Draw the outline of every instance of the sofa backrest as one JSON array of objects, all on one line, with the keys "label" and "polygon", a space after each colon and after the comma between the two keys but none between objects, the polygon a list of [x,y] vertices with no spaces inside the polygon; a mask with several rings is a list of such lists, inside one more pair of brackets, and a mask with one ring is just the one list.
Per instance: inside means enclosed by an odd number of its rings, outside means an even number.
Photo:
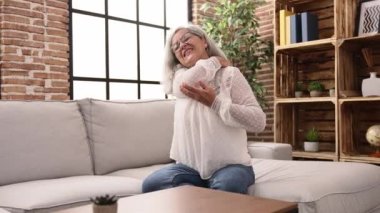
[{"label": "sofa backrest", "polygon": [[76,102],[30,101],[0,101],[0,185],[8,184],[32,180],[54,178],[76,175],[82,175],[93,174],[90,152],[84,122]]},{"label": "sofa backrest", "polygon": [[118,170],[171,162],[169,155],[173,131],[174,109],[174,100],[144,100],[124,102],[103,101],[92,99],[85,99],[78,101],[86,124],[90,143],[92,148],[95,171],[96,174],[104,174]]}]

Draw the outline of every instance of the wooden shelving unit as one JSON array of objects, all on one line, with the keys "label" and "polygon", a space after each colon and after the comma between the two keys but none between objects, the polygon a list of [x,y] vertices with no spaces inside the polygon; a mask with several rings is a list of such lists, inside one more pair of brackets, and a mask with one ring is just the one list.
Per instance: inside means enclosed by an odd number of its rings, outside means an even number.
[{"label": "wooden shelving unit", "polygon": [[[293,158],[362,162],[380,164],[380,159],[369,156],[376,150],[366,142],[365,133],[369,126],[380,123],[380,97],[361,97],[361,83],[363,79],[369,77],[369,71],[376,72],[380,75],[380,34],[360,37],[355,36],[355,26],[359,0],[274,0],[275,9],[274,32],[275,56],[274,95],[275,113],[274,117],[275,127],[275,141],[292,144],[293,148]],[[295,13],[310,12],[318,16],[319,39],[312,41],[279,46],[279,13],[280,9],[288,9]],[[318,80],[324,84],[326,90],[322,97],[314,98],[310,97],[308,92],[304,92],[304,96],[298,99],[294,95],[296,82],[302,81],[305,86],[313,80]],[[304,152],[303,145],[305,132],[314,126],[320,133],[320,152]],[[369,67],[362,55],[363,48],[369,48],[374,63]],[[330,98],[327,91],[331,88],[335,88],[335,96]]]}]

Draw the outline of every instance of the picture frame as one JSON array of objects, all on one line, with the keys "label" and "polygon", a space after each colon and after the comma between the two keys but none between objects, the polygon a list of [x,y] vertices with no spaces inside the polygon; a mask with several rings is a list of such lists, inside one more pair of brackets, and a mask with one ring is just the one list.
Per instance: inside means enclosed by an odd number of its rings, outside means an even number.
[{"label": "picture frame", "polygon": [[372,0],[368,1],[362,1],[360,4],[359,26],[358,29],[358,36],[363,36],[376,34],[380,32],[380,0]]}]

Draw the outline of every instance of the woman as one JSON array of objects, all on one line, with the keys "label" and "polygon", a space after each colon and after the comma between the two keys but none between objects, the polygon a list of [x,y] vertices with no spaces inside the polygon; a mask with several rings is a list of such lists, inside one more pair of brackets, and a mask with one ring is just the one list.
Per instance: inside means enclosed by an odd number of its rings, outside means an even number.
[{"label": "woman", "polygon": [[223,53],[207,35],[202,29],[193,25],[177,28],[169,38],[166,47],[165,73],[163,83],[166,93],[177,97],[175,108],[174,123],[174,131],[170,157],[175,160],[176,164],[165,167],[153,173],[144,180],[143,187],[143,192],[147,192],[174,187],[181,185],[192,185],[239,193],[246,193],[249,186],[254,183],[255,178],[251,163],[251,159],[248,153],[246,131],[255,132],[261,131],[265,128],[266,117],[258,103],[247,81],[237,68],[231,66]]}]

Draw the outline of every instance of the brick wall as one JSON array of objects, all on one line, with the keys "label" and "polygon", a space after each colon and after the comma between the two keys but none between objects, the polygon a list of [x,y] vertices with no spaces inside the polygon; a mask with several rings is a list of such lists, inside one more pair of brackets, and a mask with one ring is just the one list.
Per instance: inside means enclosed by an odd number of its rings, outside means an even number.
[{"label": "brick wall", "polygon": [[[273,64],[272,62],[262,66],[262,69],[257,72],[257,78],[264,86],[267,92],[266,99],[268,107],[264,109],[267,116],[267,125],[263,133],[256,134],[249,134],[249,139],[256,141],[269,141],[269,142],[274,140],[273,124],[274,114],[274,79]],[[274,11],[273,4],[273,0],[266,0],[266,4],[260,7],[256,10],[256,14],[259,19],[259,24],[260,26],[258,30],[262,39],[273,41],[273,17]]]},{"label": "brick wall", "polygon": [[69,91],[69,80],[68,27],[68,0],[7,0],[1,1],[0,10],[0,32],[1,52],[0,56],[1,70],[1,99],[42,100],[65,100],[69,99],[68,93]]},{"label": "brick wall", "polygon": [[[261,71],[260,69],[257,73],[257,77],[258,81],[262,83],[267,92],[266,99],[268,107],[264,109],[267,116],[267,125],[265,129],[262,133],[257,134],[249,133],[248,136],[249,140],[258,141],[274,141],[273,126],[273,118],[274,114],[273,103],[274,82],[273,67],[273,63],[263,64]],[[262,39],[269,40],[273,41],[273,22],[272,24],[273,16],[273,0],[267,0],[265,4],[261,6],[257,9],[256,14],[259,19],[260,26],[259,31]],[[193,24],[200,24],[200,19],[204,16],[212,16],[212,13],[204,14],[204,12],[199,10],[202,4],[206,2],[216,2],[216,0],[193,0]]]}]

